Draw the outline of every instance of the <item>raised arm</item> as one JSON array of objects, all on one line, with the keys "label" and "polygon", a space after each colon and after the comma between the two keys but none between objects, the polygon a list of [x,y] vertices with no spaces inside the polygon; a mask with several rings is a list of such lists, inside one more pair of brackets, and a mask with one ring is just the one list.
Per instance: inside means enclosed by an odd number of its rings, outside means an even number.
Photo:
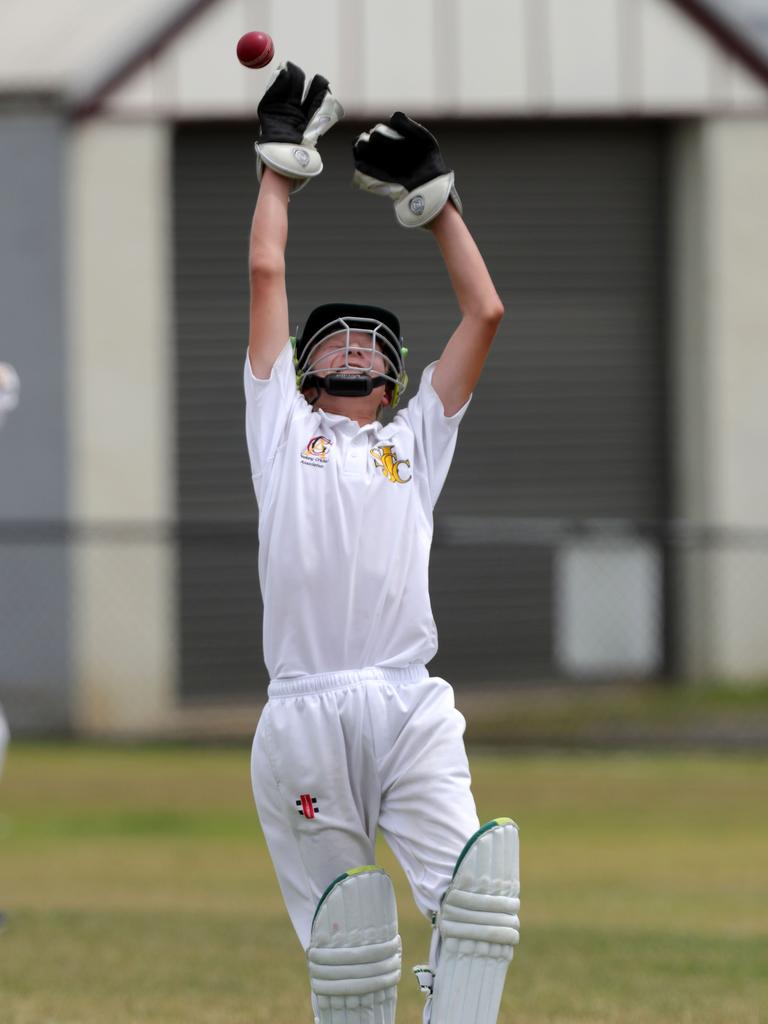
[{"label": "raised arm", "polygon": [[462,315],[462,320],[445,347],[433,374],[432,383],[448,416],[453,415],[465,404],[477,382],[503,313],[503,307],[481,255],[461,215],[461,203],[454,185],[454,172],[447,169],[436,139],[428,130],[402,112],[395,112],[389,120],[360,135],[354,145],[355,174],[352,182],[363,190],[392,198],[398,223],[407,228],[424,227],[433,231],[445,262]]},{"label": "raised arm", "polygon": [[260,188],[252,222],[249,247],[250,301],[249,360],[254,377],[269,379],[274,362],[289,338],[289,324],[285,277],[285,251],[287,242],[289,194],[299,190],[322,171],[322,162],[315,144],[343,115],[343,108],[331,95],[327,79],[316,74],[307,85],[303,70],[290,61],[278,67],[258,107],[259,136],[255,145]]},{"label": "raised arm", "polygon": [[433,232],[446,265],[462,316],[460,323],[450,338],[433,373],[432,385],[440,398],[447,416],[453,415],[463,406],[476,386],[495,335],[504,313],[504,309],[479,249],[458,210],[449,202],[428,226]]},{"label": "raised arm", "polygon": [[260,189],[252,221],[249,248],[250,310],[249,341],[249,358],[253,375],[264,380],[269,377],[273,364],[289,338],[289,323],[285,276],[285,252],[288,230],[288,204],[292,181],[266,168],[263,173]]}]

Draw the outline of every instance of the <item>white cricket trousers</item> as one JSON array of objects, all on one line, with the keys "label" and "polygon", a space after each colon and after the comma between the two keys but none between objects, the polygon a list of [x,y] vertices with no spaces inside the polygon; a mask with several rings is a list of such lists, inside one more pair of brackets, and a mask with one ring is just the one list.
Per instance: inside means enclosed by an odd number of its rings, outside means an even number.
[{"label": "white cricket trousers", "polygon": [[463,740],[465,720],[455,707],[453,690],[445,680],[429,676],[425,667],[417,666],[404,669],[375,668],[272,681],[253,743],[251,767],[253,791],[259,817],[290,918],[305,950],[309,946],[312,918],[324,890],[334,879],[351,868],[374,863],[377,826],[403,867],[419,909],[429,917],[437,909],[466,841],[479,827]]}]

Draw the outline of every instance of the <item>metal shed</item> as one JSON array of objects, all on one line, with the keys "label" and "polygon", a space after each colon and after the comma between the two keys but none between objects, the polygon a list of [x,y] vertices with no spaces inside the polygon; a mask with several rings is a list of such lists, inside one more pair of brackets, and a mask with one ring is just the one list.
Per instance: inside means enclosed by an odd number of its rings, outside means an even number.
[{"label": "metal shed", "polygon": [[[768,494],[757,473],[755,439],[768,433],[761,397],[749,388],[768,368],[756,340],[768,328],[768,311],[754,256],[768,237],[768,210],[759,190],[768,170],[768,70],[763,54],[704,2],[674,0],[489,0],[482,9],[463,0],[381,8],[339,0],[323,5],[247,0],[132,4],[129,11],[71,0],[54,4],[10,4],[0,76],[0,160],[5,180],[3,306],[8,326],[3,353],[22,373],[23,401],[0,442],[0,506],[0,694],[20,727],[128,732],[170,729],[193,698],[230,699],[261,692],[255,524],[240,424],[239,376],[246,318],[245,243],[255,190],[251,152],[253,114],[267,77],[242,70],[233,59],[233,40],[256,24],[274,33],[280,54],[328,74],[349,115],[326,141],[328,172],[297,202],[288,257],[293,319],[334,292],[396,305],[409,334],[414,373],[437,355],[455,317],[446,281],[426,238],[403,237],[382,207],[348,191],[348,145],[357,130],[399,105],[431,121],[457,170],[470,221],[502,292],[508,315],[465,426],[451,479],[439,505],[432,580],[442,647],[434,669],[466,687],[585,672],[752,676],[766,672],[768,649],[754,611],[768,591],[766,553],[669,545],[670,523],[756,531],[768,522]],[[64,42],[43,70],[34,59],[41,16]],[[579,581],[602,579],[591,598]]]}]

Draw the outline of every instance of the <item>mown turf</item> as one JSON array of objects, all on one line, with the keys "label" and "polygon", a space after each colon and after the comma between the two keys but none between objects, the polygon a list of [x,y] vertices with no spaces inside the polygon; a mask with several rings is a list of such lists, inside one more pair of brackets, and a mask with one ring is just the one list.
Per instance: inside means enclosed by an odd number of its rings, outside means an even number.
[{"label": "mown turf", "polygon": [[[246,748],[106,748],[15,744],[0,789],[0,905],[8,912],[8,926],[0,935],[0,1024],[253,1024],[311,1024],[303,959],[284,912],[251,803]],[[502,1016],[509,1024],[767,1024],[768,996],[768,756],[725,757],[699,755],[534,755],[510,757],[477,753],[472,759],[475,789],[483,819],[509,812],[521,825],[523,868],[523,941],[509,975]],[[414,909],[401,875],[385,847],[379,858],[393,873],[398,891],[406,965],[424,958],[429,929]],[[421,998],[410,976],[402,981],[398,1021],[415,1024],[420,1020]]]}]

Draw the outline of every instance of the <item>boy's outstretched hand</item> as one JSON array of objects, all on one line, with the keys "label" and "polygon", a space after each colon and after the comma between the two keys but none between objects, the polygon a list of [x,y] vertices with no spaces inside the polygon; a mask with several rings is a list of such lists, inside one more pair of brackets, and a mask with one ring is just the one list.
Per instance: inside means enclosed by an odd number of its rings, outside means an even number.
[{"label": "boy's outstretched hand", "polygon": [[278,67],[258,107],[260,131],[255,146],[257,154],[257,172],[260,181],[265,166],[294,181],[292,191],[298,191],[312,178],[320,175],[323,165],[315,144],[343,115],[343,107],[331,94],[328,81],[322,75],[315,75],[307,86],[304,71],[293,63],[288,62]]},{"label": "boy's outstretched hand", "polygon": [[387,123],[379,123],[373,129],[360,135],[353,146],[355,169],[353,184],[365,191],[392,198],[397,219],[403,227],[425,227],[440,213],[449,198],[460,213],[463,208],[454,184],[454,171],[448,170],[436,139],[426,128],[400,111],[393,114]]}]

